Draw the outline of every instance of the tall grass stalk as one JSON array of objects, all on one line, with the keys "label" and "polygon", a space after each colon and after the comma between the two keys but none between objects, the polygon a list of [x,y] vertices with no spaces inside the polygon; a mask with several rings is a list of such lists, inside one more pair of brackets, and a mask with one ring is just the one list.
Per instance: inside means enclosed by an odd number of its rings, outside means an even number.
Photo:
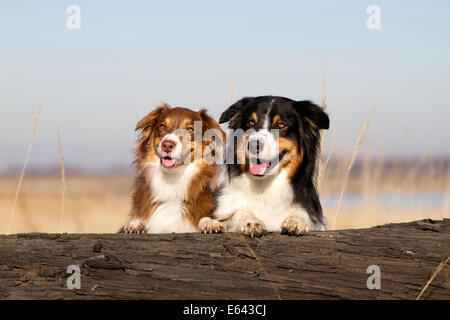
[{"label": "tall grass stalk", "polygon": [[447,216],[446,215],[450,216],[450,209],[449,211],[450,203],[450,169],[446,168],[445,180],[443,189],[446,196],[445,195],[443,206],[442,208],[443,212],[443,217]]},{"label": "tall grass stalk", "polygon": [[39,121],[40,115],[42,108],[42,102],[41,102],[35,117],[33,126],[32,133],[27,152],[25,158],[24,162],[19,179],[15,193],[15,195],[7,229],[7,234],[9,234],[13,225],[14,217],[17,205],[18,199],[22,185],[25,174],[26,169],[30,156],[35,135],[38,128]]},{"label": "tall grass stalk", "polygon": [[320,170],[319,174],[317,178],[317,187],[319,188],[320,186],[322,177],[324,177],[327,166],[335,147],[336,141],[337,140],[333,139],[333,145],[332,143],[329,153],[328,151],[328,155],[325,161],[322,161],[320,166],[318,170]]},{"label": "tall grass stalk", "polygon": [[446,266],[450,259],[450,256],[448,256],[447,259],[441,262],[431,277],[424,287],[420,293],[417,297],[416,300],[420,300],[421,297],[431,283],[440,271]]},{"label": "tall grass stalk", "polygon": [[[320,130],[320,147],[319,154],[316,165],[315,182],[317,190],[319,191],[321,178],[324,171],[324,166],[325,166],[323,158],[323,153],[325,136],[325,132],[324,130]],[[324,110],[326,109],[326,88],[327,74],[328,60],[326,63],[323,80],[322,87],[321,107],[323,111]]]},{"label": "tall grass stalk", "polygon": [[64,219],[65,202],[66,190],[67,187],[66,182],[65,166],[64,157],[62,149],[62,146],[60,132],[59,127],[57,127],[57,131],[58,147],[59,154],[61,166],[61,171],[62,191],[61,207],[60,220],[60,228],[61,232],[63,231]]},{"label": "tall grass stalk", "polygon": [[340,195],[337,206],[335,215],[333,220],[332,229],[335,229],[336,224],[339,214],[340,209],[342,204],[343,197],[345,192],[346,185],[348,180],[349,174],[354,164],[359,150],[360,144],[361,144],[366,130],[367,130],[368,126],[373,114],[374,110],[373,108],[369,115],[367,120],[364,125],[361,131],[355,146],[350,162],[345,173],[344,179]]},{"label": "tall grass stalk", "polygon": [[235,76],[235,68],[233,68],[232,77],[232,79],[230,91],[230,105],[234,104],[233,103],[234,88]]},{"label": "tall grass stalk", "polygon": [[327,95],[326,94],[326,90],[327,76],[328,60],[326,63],[323,80],[322,87],[322,91],[321,106],[324,111],[326,107],[326,99]]}]

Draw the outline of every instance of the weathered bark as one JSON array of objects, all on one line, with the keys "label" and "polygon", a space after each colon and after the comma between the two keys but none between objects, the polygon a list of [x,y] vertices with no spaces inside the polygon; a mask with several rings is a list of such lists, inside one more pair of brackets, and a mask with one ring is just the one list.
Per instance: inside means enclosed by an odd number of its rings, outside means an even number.
[{"label": "weathered bark", "polygon": [[[259,239],[248,238],[238,234],[205,235],[201,234],[128,235],[124,234],[23,234],[0,236],[0,299],[227,299],[277,299],[278,295],[284,299],[415,299],[442,260],[450,256],[450,218],[439,221],[428,220],[408,223],[386,225],[367,229],[315,232],[308,236],[296,237],[277,234],[268,234]],[[450,267],[444,267],[425,292],[421,299],[450,299]],[[381,270],[381,290],[369,290],[366,283],[369,276],[366,272],[368,265],[378,265]],[[81,270],[81,289],[69,290],[65,284],[70,274],[66,273],[68,265],[79,265]]]}]

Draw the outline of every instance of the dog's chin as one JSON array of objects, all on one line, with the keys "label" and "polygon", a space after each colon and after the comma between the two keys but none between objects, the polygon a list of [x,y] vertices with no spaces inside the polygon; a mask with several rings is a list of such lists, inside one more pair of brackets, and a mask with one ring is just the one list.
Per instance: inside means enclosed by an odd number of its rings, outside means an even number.
[{"label": "dog's chin", "polygon": [[253,174],[249,171],[248,170],[247,174],[251,179],[256,180],[264,180],[271,176],[273,175],[269,173],[262,175],[257,175]]}]

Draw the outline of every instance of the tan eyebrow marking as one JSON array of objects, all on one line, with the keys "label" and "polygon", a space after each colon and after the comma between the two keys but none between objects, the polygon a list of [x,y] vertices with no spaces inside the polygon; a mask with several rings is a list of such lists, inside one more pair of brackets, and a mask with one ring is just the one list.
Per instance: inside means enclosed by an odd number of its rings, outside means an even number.
[{"label": "tan eyebrow marking", "polygon": [[255,113],[254,112],[251,116],[251,119],[255,121],[255,123],[258,123],[259,119],[258,120],[258,115]]},{"label": "tan eyebrow marking", "polygon": [[281,117],[279,117],[281,116],[277,114],[273,119],[272,124],[272,126],[276,126],[276,124],[280,121],[282,121]]},{"label": "tan eyebrow marking", "polygon": [[189,119],[185,119],[183,122],[183,126],[192,126],[193,124],[193,122]]}]

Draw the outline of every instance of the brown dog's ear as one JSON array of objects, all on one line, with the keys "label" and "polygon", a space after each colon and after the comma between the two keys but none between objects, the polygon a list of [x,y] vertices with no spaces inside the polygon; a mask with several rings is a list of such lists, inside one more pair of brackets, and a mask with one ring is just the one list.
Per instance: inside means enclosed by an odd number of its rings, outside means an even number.
[{"label": "brown dog's ear", "polygon": [[211,159],[220,159],[219,163],[223,163],[224,157],[224,146],[226,138],[226,135],[219,125],[212,117],[208,115],[206,109],[203,109],[199,112],[202,119],[202,127],[203,141],[207,142],[208,147],[207,147],[209,151],[205,151],[204,156],[210,154],[213,158]]},{"label": "brown dog's ear", "polygon": [[150,127],[152,127],[157,123],[160,118],[163,111],[170,109],[170,107],[167,103],[163,103],[147,115],[137,123],[135,130],[144,130]]},{"label": "brown dog's ear", "polygon": [[201,109],[199,112],[202,119],[202,129],[203,133],[208,130],[210,129],[214,129],[218,131],[222,137],[223,141],[225,140],[225,134],[224,132],[219,125],[212,117],[207,114],[207,110],[205,109]]}]

